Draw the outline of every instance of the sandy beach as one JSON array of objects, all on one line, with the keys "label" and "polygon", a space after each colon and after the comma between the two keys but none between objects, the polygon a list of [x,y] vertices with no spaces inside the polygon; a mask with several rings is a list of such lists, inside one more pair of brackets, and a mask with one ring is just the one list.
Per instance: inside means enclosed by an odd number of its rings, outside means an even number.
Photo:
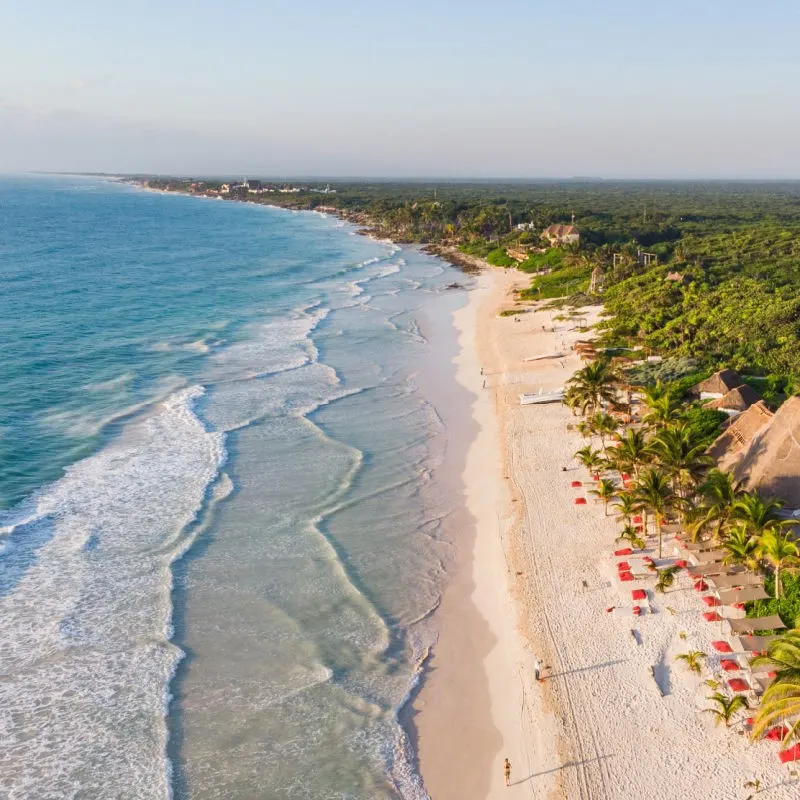
[{"label": "sandy beach", "polygon": [[[740,725],[715,728],[712,716],[702,713],[711,690],[703,681],[721,672],[710,642],[724,635],[720,624],[703,620],[704,606],[684,572],[665,596],[652,592],[653,580],[644,581],[653,613],[634,618],[629,586],[617,582],[613,554],[618,524],[586,490],[571,488],[571,481],[588,479],[572,454],[586,442],[568,426],[573,419],[563,404],[519,406],[519,393],[561,387],[581,363],[568,347],[585,334],[533,307],[517,317],[498,317],[498,311],[513,305],[512,289],[528,285],[528,277],[513,271],[493,270],[480,275],[466,307],[455,314],[462,347],[457,363],[459,381],[476,395],[471,414],[480,429],[468,452],[463,477],[466,509],[474,521],[474,533],[465,532],[465,555],[439,610],[440,635],[425,683],[414,704],[420,767],[431,800],[470,800],[474,798],[688,798],[747,798],[754,792],[744,784],[758,778],[764,797],[793,799],[800,791],[796,774],[779,763],[774,742],[751,743]],[[702,677],[691,674],[674,656],[694,648],[709,654]],[[564,349],[567,357],[528,363],[523,359]],[[545,664],[542,683],[532,677],[535,655]],[[511,788],[504,786],[503,758],[512,762]],[[587,497],[587,505],[574,505],[577,495]]]}]

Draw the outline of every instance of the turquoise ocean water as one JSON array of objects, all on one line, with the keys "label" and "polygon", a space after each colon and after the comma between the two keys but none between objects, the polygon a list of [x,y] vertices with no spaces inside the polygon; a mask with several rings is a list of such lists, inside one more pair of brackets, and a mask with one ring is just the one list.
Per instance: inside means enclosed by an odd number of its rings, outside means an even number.
[{"label": "turquoise ocean water", "polygon": [[436,632],[432,620],[453,552],[447,522],[459,501],[458,481],[442,469],[452,434],[449,416],[465,399],[455,384],[451,360],[457,346],[449,317],[466,296],[446,287],[464,276],[421,253],[366,239],[333,218],[232,203],[162,195],[89,178],[0,178],[0,612],[0,796],[12,798],[331,798],[424,797],[409,738],[397,720]]}]

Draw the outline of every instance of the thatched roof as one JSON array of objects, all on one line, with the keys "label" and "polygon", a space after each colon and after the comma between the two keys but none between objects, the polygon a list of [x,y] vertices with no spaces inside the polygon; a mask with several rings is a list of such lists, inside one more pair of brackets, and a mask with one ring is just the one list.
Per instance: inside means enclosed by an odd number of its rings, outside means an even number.
[{"label": "thatched roof", "polygon": [[723,395],[735,388],[742,385],[743,381],[740,375],[733,370],[725,369],[716,373],[707,379],[699,383],[693,387],[693,391],[698,395],[702,393],[715,394]]},{"label": "thatched roof", "polygon": [[739,480],[743,480],[749,489],[757,489],[764,495],[781,497],[791,508],[800,508],[800,397],[795,396],[788,399],[775,414],[769,423],[756,434],[733,468],[734,476]]},{"label": "thatched roof", "polygon": [[742,412],[746,410],[751,406],[762,399],[756,390],[746,384],[743,384],[729,391],[720,398],[712,400],[705,404],[706,408],[737,411]]},{"label": "thatched roof", "polygon": [[708,453],[715,459],[719,468],[728,471],[735,465],[742,453],[748,446],[758,432],[771,421],[773,414],[762,400],[752,405],[745,411],[733,420],[723,432],[708,449]]}]

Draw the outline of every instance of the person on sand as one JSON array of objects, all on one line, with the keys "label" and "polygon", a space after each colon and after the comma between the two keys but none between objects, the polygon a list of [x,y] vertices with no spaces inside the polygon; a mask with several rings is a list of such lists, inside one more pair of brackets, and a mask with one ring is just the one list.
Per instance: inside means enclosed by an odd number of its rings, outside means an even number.
[{"label": "person on sand", "polygon": [[506,787],[510,786],[511,768],[511,764],[508,758],[505,758],[504,769],[505,783]]},{"label": "person on sand", "polygon": [[537,681],[541,681],[543,679],[539,676],[541,675],[542,664],[538,657],[534,656],[533,663],[535,678]]}]

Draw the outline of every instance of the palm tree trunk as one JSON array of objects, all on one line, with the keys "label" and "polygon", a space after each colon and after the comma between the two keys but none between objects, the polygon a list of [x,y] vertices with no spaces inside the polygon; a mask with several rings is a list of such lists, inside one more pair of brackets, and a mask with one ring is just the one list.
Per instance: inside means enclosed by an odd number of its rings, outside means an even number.
[{"label": "palm tree trunk", "polygon": [[780,598],[780,590],[781,586],[780,581],[780,561],[775,566],[775,598],[778,599]]},{"label": "palm tree trunk", "polygon": [[660,517],[656,511],[656,522],[658,541],[658,556],[660,560],[662,557],[662,536],[661,521]]}]

